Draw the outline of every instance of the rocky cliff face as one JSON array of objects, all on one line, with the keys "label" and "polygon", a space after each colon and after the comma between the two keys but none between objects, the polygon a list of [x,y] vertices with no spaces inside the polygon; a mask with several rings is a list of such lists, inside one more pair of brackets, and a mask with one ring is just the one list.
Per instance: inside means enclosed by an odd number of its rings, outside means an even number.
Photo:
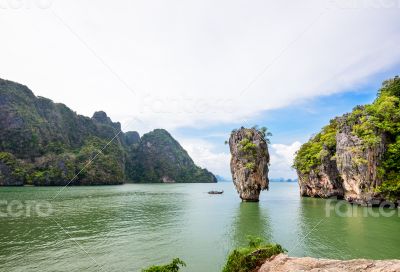
[{"label": "rocky cliff face", "polygon": [[202,169],[196,166],[188,154],[181,146],[166,130],[160,129],[155,130],[143,135],[139,142],[137,147],[132,154],[131,161],[134,166],[130,173],[131,179],[137,182],[175,183],[190,182],[213,183],[217,181],[214,175],[205,169]]},{"label": "rocky cliff face", "polygon": [[284,254],[279,254],[279,255],[272,257],[264,263],[258,272],[274,272],[309,271],[339,272],[354,272],[365,271],[369,272],[396,271],[400,271],[400,260],[367,260],[363,259],[345,260],[318,259],[307,257],[300,258],[294,257],[289,257]]},{"label": "rocky cliff face", "polygon": [[[150,137],[146,134],[142,140],[137,132],[121,132],[121,123],[112,121],[104,111],[97,112],[90,118],[77,114],[63,104],[55,103],[49,99],[35,96],[27,87],[17,83],[0,79],[0,185],[21,185],[25,184],[40,185],[89,185],[120,184],[126,181],[139,182],[156,182],[160,179],[147,179],[148,172],[152,173],[157,170],[157,176],[165,176],[165,180],[180,182],[197,182],[214,181],[214,176],[207,171],[196,167],[188,155],[167,132],[169,141],[165,142],[162,137],[146,140]],[[145,148],[147,143],[153,146],[148,153]]]},{"label": "rocky cliff face", "polygon": [[344,193],[341,176],[336,165],[336,160],[331,159],[333,155],[331,153],[327,153],[330,154],[322,158],[322,163],[305,175],[298,171],[300,191],[301,196],[307,196],[325,198],[334,197],[343,198]]},{"label": "rocky cliff face", "polygon": [[240,196],[243,201],[258,201],[260,192],[262,190],[268,189],[269,183],[268,174],[269,156],[267,143],[262,132],[255,129],[247,129],[242,127],[241,129],[233,131],[229,140],[230,151],[232,156],[230,164],[233,182]]},{"label": "rocky cliff face", "polygon": [[377,205],[386,200],[397,202],[400,198],[400,78],[396,77],[383,83],[383,88],[379,91],[377,99],[371,105],[358,106],[351,112],[335,119],[319,133],[302,146],[296,155],[294,165],[298,173],[301,196],[322,197],[329,197],[336,196],[358,204],[367,205]]},{"label": "rocky cliff face", "polygon": [[383,133],[379,137],[380,140],[373,146],[369,147],[365,147],[362,139],[352,133],[354,128],[348,124],[349,115],[338,118],[338,130],[336,136],[336,154],[337,168],[342,179],[342,184],[345,193],[344,196],[346,200],[361,204],[367,203],[374,204],[378,204],[383,201],[382,196],[373,189],[376,188],[382,184],[382,177],[379,177],[378,170],[387,147],[386,142],[386,137]]},{"label": "rocky cliff face", "polygon": [[[385,139],[385,135],[380,135],[380,141],[372,147],[365,147],[363,140],[353,134],[353,128],[349,123],[349,114],[342,117],[336,118],[334,122],[334,135],[335,144],[333,149],[328,148],[321,138],[328,134],[323,131],[317,136],[310,140],[313,144],[317,144],[321,145],[321,151],[317,154],[318,162],[310,167],[309,171],[303,171],[298,167],[297,172],[299,177],[300,195],[305,196],[327,198],[332,197],[343,198],[351,202],[362,204],[378,204],[384,200],[374,189],[382,184],[382,178],[378,176],[378,170],[382,159],[386,149]],[[305,156],[300,151],[297,156]]]}]

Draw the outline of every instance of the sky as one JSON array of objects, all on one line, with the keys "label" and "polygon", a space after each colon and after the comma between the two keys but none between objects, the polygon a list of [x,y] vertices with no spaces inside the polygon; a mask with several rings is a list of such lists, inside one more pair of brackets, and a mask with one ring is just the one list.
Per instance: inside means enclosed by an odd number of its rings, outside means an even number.
[{"label": "sky", "polygon": [[333,117],[349,111],[356,105],[372,102],[382,81],[400,73],[400,0],[306,0],[302,1],[174,0],[167,1],[159,0],[74,1],[58,0],[0,0],[0,29],[2,36],[0,47],[0,77],[27,85],[36,94],[65,104],[80,114],[91,116],[96,110],[104,110],[115,121],[121,121],[124,131],[137,130],[142,134],[157,128],[166,128],[181,143],[197,164],[221,176],[229,177],[229,149],[224,143],[233,128],[256,125],[268,127],[273,134],[270,147],[271,159],[270,177],[295,178],[295,172],[291,168],[294,152]]}]

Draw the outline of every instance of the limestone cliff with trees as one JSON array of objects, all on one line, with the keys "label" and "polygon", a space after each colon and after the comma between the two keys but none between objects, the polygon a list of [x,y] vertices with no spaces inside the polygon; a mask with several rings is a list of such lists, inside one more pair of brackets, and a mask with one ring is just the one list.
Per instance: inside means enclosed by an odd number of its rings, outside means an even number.
[{"label": "limestone cliff with trees", "polygon": [[352,112],[331,120],[330,124],[325,127],[300,148],[296,155],[294,162],[294,167],[297,171],[299,178],[300,192],[302,196],[323,197],[337,196],[352,202],[367,205],[377,205],[384,201],[398,202],[400,198],[400,77],[395,77],[384,82],[374,102],[368,105],[356,106]]},{"label": "limestone cliff with trees", "polygon": [[148,133],[140,137],[138,133],[134,131],[123,133],[121,129],[121,124],[110,119],[104,111],[95,112],[92,118],[83,116],[76,113],[63,104],[55,103],[49,99],[42,97],[36,97],[28,87],[11,81],[0,79],[0,185],[89,185],[120,184],[124,182],[216,182],[214,175],[205,169],[197,167],[183,148],[173,138],[169,133],[161,129]]}]

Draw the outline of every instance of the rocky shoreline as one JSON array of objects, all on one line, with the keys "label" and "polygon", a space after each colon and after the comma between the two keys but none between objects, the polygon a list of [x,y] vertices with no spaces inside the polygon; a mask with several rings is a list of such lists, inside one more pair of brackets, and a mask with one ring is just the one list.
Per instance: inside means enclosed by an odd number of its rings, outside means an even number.
[{"label": "rocky shoreline", "polygon": [[290,257],[284,254],[279,254],[268,259],[257,272],[289,272],[308,271],[341,272],[357,272],[361,271],[372,272],[395,272],[400,271],[400,260],[371,260],[363,259],[343,260],[321,259],[306,257]]}]

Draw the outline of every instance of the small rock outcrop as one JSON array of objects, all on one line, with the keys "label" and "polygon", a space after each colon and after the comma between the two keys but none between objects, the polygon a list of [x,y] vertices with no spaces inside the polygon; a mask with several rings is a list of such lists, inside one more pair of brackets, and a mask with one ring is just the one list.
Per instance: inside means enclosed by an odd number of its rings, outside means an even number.
[{"label": "small rock outcrop", "polygon": [[309,271],[339,272],[357,272],[361,271],[374,272],[380,272],[384,271],[391,272],[395,272],[400,271],[400,260],[368,260],[364,259],[344,260],[318,259],[307,257],[298,258],[296,257],[289,257],[284,254],[279,254],[279,255],[272,257],[264,263],[258,271],[259,272],[286,272]]},{"label": "small rock outcrop", "polygon": [[268,174],[270,157],[269,156],[267,140],[265,138],[265,132],[253,128],[251,129],[243,128],[232,131],[229,141],[230,151],[232,156],[230,164],[233,182],[240,196],[243,201],[259,201],[259,195],[261,190],[268,190],[269,184]]}]

